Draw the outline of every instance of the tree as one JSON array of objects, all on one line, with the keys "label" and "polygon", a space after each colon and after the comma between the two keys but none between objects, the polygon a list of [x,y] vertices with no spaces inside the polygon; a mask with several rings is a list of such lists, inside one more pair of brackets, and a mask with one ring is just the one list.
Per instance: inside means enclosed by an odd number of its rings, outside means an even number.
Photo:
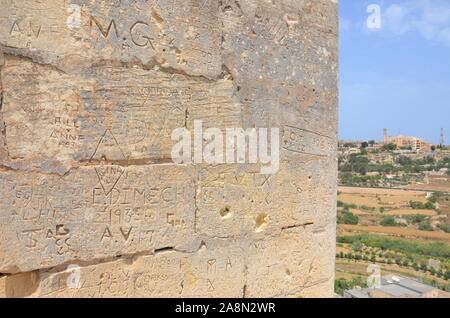
[{"label": "tree", "polygon": [[350,212],[343,212],[338,217],[337,223],[340,224],[346,224],[357,225],[359,221],[359,220],[358,216]]},{"label": "tree", "polygon": [[397,159],[397,163],[402,166],[406,166],[411,165],[413,164],[413,160],[410,158],[405,156],[401,156]]},{"label": "tree", "polygon": [[385,216],[381,222],[380,224],[383,226],[397,226],[399,225],[396,220],[394,216]]},{"label": "tree", "polygon": [[357,241],[352,244],[352,250],[356,251],[357,252],[361,252],[364,247],[364,244],[359,241]]},{"label": "tree", "polygon": [[408,220],[414,224],[417,224],[422,222],[426,220],[427,218],[427,216],[422,214],[417,214],[415,215],[410,216],[409,215]]},{"label": "tree", "polygon": [[439,201],[440,195],[439,193],[433,193],[428,200],[429,202],[433,203],[437,203]]},{"label": "tree", "polygon": [[382,149],[385,151],[392,151],[397,149],[397,148],[396,144],[391,143],[383,145]]},{"label": "tree", "polygon": [[357,286],[364,288],[366,288],[367,284],[366,280],[362,277],[354,277],[350,280],[340,279],[336,279],[334,283],[334,289],[337,294],[342,295],[343,295],[344,291],[347,290],[355,288]]},{"label": "tree", "polygon": [[426,231],[432,231],[434,230],[430,223],[428,221],[424,221],[419,224],[419,230]]},{"label": "tree", "polygon": [[370,161],[367,157],[359,155],[350,155],[349,159],[347,164],[341,167],[341,171],[346,171],[357,172],[363,175],[365,175],[368,170],[368,167],[370,163]]},{"label": "tree", "polygon": [[438,228],[447,233],[450,233],[450,226],[445,224],[440,224],[439,223]]},{"label": "tree", "polygon": [[447,270],[444,276],[445,276],[445,279],[448,280],[450,279],[450,270]]}]

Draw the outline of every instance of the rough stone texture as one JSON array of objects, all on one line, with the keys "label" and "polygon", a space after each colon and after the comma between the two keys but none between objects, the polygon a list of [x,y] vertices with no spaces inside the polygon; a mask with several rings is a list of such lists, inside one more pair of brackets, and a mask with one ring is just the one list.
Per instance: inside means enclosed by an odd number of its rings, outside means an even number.
[{"label": "rough stone texture", "polygon": [[[131,1],[63,0],[38,1],[0,0],[0,274],[0,297],[333,297],[335,238],[337,116],[337,0],[135,0]],[[261,175],[259,164],[207,165],[176,165],[171,161],[172,131],[180,127],[193,128],[194,120],[202,120],[204,127],[280,128],[281,160],[280,169],[275,175]],[[66,268],[74,264],[80,266],[79,289],[67,283],[73,273]],[[80,21],[75,20],[79,7]]]}]

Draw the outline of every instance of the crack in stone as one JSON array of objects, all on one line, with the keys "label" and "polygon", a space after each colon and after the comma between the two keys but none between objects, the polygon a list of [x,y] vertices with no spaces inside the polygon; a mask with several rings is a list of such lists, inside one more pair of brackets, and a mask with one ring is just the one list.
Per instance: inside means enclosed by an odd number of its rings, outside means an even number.
[{"label": "crack in stone", "polygon": [[291,225],[291,226],[282,227],[282,231],[296,228],[300,227],[304,227],[314,225],[314,222],[307,222],[307,223]]},{"label": "crack in stone", "polygon": [[196,170],[194,184],[195,185],[194,198],[194,233],[197,234],[197,221],[198,213],[199,209],[197,199],[198,201],[198,197],[197,192],[199,189],[199,176],[200,172]]},{"label": "crack in stone", "polygon": [[26,161],[22,161],[12,160],[4,163],[0,163],[0,170],[6,171],[25,172],[31,172],[40,174],[48,176],[55,175],[53,176],[63,177],[68,176],[71,172],[81,168],[90,167],[96,167],[104,165],[114,165],[124,167],[152,166],[166,165],[170,165],[177,166],[178,164],[173,163],[172,159],[160,159],[156,160],[121,160],[113,161],[99,160],[91,161],[87,160],[79,161],[74,161],[74,164],[69,167],[62,172],[54,171],[42,171],[40,167],[28,168],[30,167],[13,166],[15,165],[19,165],[22,163],[27,163]]},{"label": "crack in stone", "polygon": [[292,296],[297,294],[302,291],[309,288],[325,283],[331,280],[333,278],[326,278],[313,282],[309,283],[308,281],[306,282],[302,285],[298,287],[273,296],[270,298],[275,298]]},{"label": "crack in stone", "polygon": [[243,298],[247,298],[247,284],[244,284],[243,288],[242,297]]},{"label": "crack in stone", "polygon": [[244,276],[244,280],[243,293],[242,297],[244,298],[248,298],[248,265],[246,264],[244,264],[243,274]]},{"label": "crack in stone", "polygon": [[[108,66],[112,66],[130,68],[138,67],[144,70],[152,71],[158,71],[169,74],[176,74],[185,76],[191,78],[202,79],[208,82],[229,78],[232,74],[222,67],[223,70],[221,74],[212,77],[205,75],[189,73],[181,69],[171,66],[165,66],[154,57],[148,63],[143,63],[142,61],[136,60],[129,62],[115,60],[101,59],[103,60],[92,61],[86,64],[86,68],[94,68]],[[33,54],[26,49],[17,48],[0,43],[0,50],[5,54],[28,60],[39,65],[49,67],[63,74],[67,74],[69,73],[57,64],[61,64],[64,59],[60,59],[61,63],[56,62],[48,62],[37,54]]]},{"label": "crack in stone", "polygon": [[[0,133],[2,134],[3,138],[3,145],[6,152],[8,158],[10,157],[9,150],[6,137],[6,132],[7,126],[6,128],[6,123],[3,118],[4,95],[3,90],[3,86],[2,75],[3,65],[0,64],[0,119],[2,122],[0,128],[1,126]],[[3,54],[0,49],[0,53],[2,56],[0,56],[0,60],[2,59]]]},{"label": "crack in stone", "polygon": [[25,49],[21,49],[6,45],[2,43],[0,43],[0,51],[2,51],[5,55],[9,55],[17,57],[21,59],[27,60],[42,66],[48,67],[60,73],[67,74],[64,70],[51,63],[48,63],[44,61],[44,59],[34,55],[27,55]]},{"label": "crack in stone", "polygon": [[65,271],[69,265],[73,265],[75,264],[83,268],[91,266],[106,264],[115,262],[121,259],[131,261],[133,264],[139,257],[156,257],[156,255],[166,252],[177,253],[189,255],[194,255],[199,252],[202,248],[206,248],[206,243],[202,240],[197,249],[190,251],[186,250],[178,249],[174,247],[164,247],[156,249],[150,250],[127,254],[122,254],[109,257],[100,258],[96,258],[88,260],[81,259],[68,261],[55,266],[44,267],[34,270],[29,271],[5,272],[0,274],[4,276],[10,276],[27,273],[36,272],[42,273],[43,272],[48,272],[57,274]]},{"label": "crack in stone", "polygon": [[155,255],[158,254],[166,252],[177,251],[173,248],[175,247],[165,247],[163,248],[155,249],[154,253]]}]

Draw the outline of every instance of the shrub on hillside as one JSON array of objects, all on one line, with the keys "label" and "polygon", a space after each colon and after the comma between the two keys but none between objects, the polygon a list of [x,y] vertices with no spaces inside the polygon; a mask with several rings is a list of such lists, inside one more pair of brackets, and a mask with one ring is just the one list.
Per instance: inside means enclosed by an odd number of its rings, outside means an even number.
[{"label": "shrub on hillside", "polygon": [[445,224],[440,224],[439,223],[438,228],[447,233],[450,233],[450,226]]},{"label": "shrub on hillside", "polygon": [[350,212],[343,212],[338,217],[337,223],[340,224],[345,224],[356,225],[358,224],[359,220],[358,216]]},{"label": "shrub on hillside", "polygon": [[428,222],[430,221],[424,221],[419,224],[419,230],[428,231],[432,231],[434,230],[430,223]]},{"label": "shrub on hillside", "polygon": [[393,216],[387,216],[383,218],[383,220],[379,223],[383,226],[405,226],[404,224],[400,223],[397,222],[395,217]]}]

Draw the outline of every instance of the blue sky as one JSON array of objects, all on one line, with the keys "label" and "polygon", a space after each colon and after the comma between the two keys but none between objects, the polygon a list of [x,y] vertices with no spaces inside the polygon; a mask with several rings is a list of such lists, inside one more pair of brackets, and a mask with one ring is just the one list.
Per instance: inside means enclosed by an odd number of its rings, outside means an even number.
[{"label": "blue sky", "polygon": [[[450,145],[450,0],[339,0],[340,12],[340,139],[381,140],[383,128],[387,128],[390,135],[402,134],[422,137],[430,142],[439,143],[440,127],[446,130],[446,143]],[[377,15],[366,11],[371,3],[380,6],[380,28],[368,28],[367,19],[377,22]]]}]

